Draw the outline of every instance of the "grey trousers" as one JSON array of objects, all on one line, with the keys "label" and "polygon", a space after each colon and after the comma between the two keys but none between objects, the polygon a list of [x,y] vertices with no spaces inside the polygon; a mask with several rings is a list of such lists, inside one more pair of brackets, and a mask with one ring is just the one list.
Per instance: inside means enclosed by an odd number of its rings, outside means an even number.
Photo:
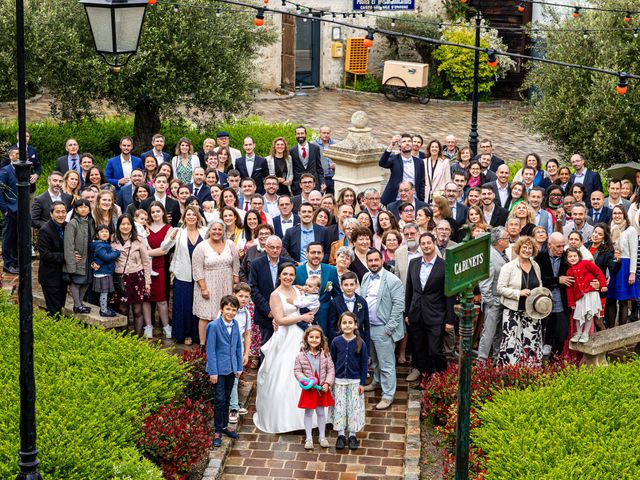
[{"label": "grey trousers", "polygon": [[492,350],[493,356],[497,358],[500,346],[502,335],[502,320],[504,307],[500,304],[490,304],[484,303],[484,309],[485,315],[483,328],[478,347],[478,360],[487,360]]},{"label": "grey trousers", "polygon": [[370,334],[371,340],[371,364],[373,371],[373,383],[380,384],[382,391],[382,398],[387,400],[392,401],[394,397],[396,389],[395,343],[391,337],[385,333],[385,326],[371,326]]}]

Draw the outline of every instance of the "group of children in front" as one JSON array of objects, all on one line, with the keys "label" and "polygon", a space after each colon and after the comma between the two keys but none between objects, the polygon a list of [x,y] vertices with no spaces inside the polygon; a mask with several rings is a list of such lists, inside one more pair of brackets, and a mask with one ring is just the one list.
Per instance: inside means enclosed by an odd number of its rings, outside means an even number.
[{"label": "group of children in front", "polygon": [[[367,377],[369,352],[368,346],[363,337],[368,333],[368,326],[361,323],[355,313],[344,311],[333,325],[336,335],[330,343],[318,325],[298,325],[305,330],[301,349],[292,368],[292,372],[301,387],[301,392],[298,407],[305,410],[305,449],[314,449],[312,437],[313,415],[316,414],[320,446],[326,448],[330,446],[326,438],[326,422],[325,407],[331,407],[330,414],[334,428],[337,432],[336,449],[357,449],[360,443],[355,435],[365,427],[364,389]],[[222,297],[220,304],[220,316],[208,325],[206,331],[206,370],[214,387],[215,420],[214,447],[222,445],[222,435],[238,439],[238,434],[229,427],[229,411],[238,409],[237,381],[249,359],[251,320],[247,307],[250,301],[250,286],[241,282],[234,287],[234,295]],[[345,274],[340,286],[346,286],[345,297],[355,297],[355,279]],[[305,285],[307,295],[313,295],[313,285]],[[303,306],[314,308],[312,298],[307,297],[308,304]]]}]

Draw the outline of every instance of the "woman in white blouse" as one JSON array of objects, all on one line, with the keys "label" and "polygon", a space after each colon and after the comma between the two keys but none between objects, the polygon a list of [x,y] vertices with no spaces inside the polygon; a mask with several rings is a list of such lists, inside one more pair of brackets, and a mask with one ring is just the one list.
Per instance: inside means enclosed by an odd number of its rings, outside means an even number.
[{"label": "woman in white blouse", "polygon": [[180,179],[186,185],[192,183],[192,174],[194,169],[200,166],[200,161],[198,156],[194,154],[194,149],[190,140],[183,136],[178,142],[175,153],[176,153],[171,162],[176,178]]}]

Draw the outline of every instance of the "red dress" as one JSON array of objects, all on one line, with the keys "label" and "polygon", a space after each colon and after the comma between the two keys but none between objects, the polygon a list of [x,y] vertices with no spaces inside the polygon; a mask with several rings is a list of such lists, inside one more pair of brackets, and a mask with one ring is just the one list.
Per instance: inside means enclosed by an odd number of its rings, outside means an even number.
[{"label": "red dress", "polygon": [[[304,409],[314,409],[317,407],[327,407],[335,405],[330,389],[324,392],[313,387],[313,388],[306,390],[303,389],[300,396],[298,407]],[[314,372],[314,376],[317,382],[319,380],[317,372]]]},{"label": "red dress", "polygon": [[[152,270],[159,274],[156,276],[152,276],[150,295],[147,301],[152,302],[161,302],[167,300],[167,296],[165,280],[165,261],[166,255],[160,256],[152,257]],[[150,249],[159,248],[162,242],[165,238],[168,231],[171,227],[167,224],[155,233],[151,230],[149,230],[148,241]]]}]

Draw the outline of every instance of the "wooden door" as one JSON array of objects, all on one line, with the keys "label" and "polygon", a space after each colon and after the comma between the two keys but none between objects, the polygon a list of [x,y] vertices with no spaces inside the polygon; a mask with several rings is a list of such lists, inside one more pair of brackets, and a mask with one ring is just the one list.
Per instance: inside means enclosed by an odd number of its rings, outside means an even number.
[{"label": "wooden door", "polygon": [[281,85],[283,89],[290,91],[295,91],[296,65],[296,17],[282,14],[282,43],[281,66]]}]

